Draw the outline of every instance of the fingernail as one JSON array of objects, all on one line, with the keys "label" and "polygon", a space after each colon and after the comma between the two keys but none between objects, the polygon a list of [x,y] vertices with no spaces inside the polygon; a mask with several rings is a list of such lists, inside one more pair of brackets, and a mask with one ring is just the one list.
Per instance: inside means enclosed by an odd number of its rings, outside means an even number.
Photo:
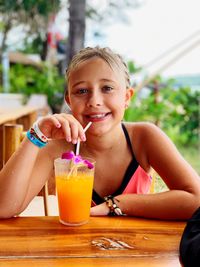
[{"label": "fingernail", "polygon": [[76,144],[77,142],[76,138],[75,140],[74,138],[72,141],[73,144]]},{"label": "fingernail", "polygon": [[69,137],[66,138],[67,142],[71,142],[71,138]]},{"label": "fingernail", "polygon": [[81,135],[81,139],[82,141],[86,141],[86,136],[85,135]]},{"label": "fingernail", "polygon": [[62,126],[60,124],[56,124],[56,127],[59,128]]}]

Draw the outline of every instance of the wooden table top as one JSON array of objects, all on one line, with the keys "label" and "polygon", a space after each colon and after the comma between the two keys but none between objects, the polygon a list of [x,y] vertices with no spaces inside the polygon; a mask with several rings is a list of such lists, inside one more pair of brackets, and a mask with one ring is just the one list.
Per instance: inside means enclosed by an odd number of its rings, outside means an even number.
[{"label": "wooden table top", "polygon": [[58,220],[58,217],[19,217],[10,219],[0,220],[0,266],[27,266],[31,263],[31,267],[37,266],[68,266],[72,267],[83,266],[93,266],[97,267],[102,266],[112,266],[158,267],[180,267],[178,249],[181,236],[186,223],[184,222],[179,222],[152,220],[126,217],[91,217],[89,223],[81,226],[71,227],[62,225]]},{"label": "wooden table top", "polygon": [[36,107],[28,106],[20,106],[22,107],[12,108],[1,108],[0,106],[0,124],[3,124],[7,122],[8,121],[15,120],[22,117],[23,116],[27,115],[34,112],[37,112],[38,109]]}]

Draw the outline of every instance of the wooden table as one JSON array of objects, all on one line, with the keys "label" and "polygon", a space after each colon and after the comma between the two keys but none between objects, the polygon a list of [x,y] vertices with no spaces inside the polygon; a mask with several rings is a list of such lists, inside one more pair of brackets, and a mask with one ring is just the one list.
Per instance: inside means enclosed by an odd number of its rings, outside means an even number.
[{"label": "wooden table", "polygon": [[33,267],[48,266],[68,266],[73,267],[84,266],[93,266],[97,267],[102,266],[112,266],[157,267],[180,267],[178,249],[181,236],[186,222],[176,222],[149,220],[135,218],[121,217],[92,217],[87,225],[76,227],[70,227],[60,224],[57,217],[19,217],[10,219],[0,220],[0,266],[29,266]]},{"label": "wooden table", "polygon": [[37,119],[37,114],[38,110],[36,107],[26,106],[20,106],[22,107],[14,108],[1,108],[0,106],[0,125],[2,125],[6,123],[16,123],[21,124],[24,126],[25,130],[29,130],[28,129],[33,122]]}]

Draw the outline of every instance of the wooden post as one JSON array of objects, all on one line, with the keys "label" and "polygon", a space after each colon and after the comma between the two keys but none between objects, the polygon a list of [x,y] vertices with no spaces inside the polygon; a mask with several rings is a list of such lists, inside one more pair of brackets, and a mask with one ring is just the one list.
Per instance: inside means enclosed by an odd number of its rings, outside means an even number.
[{"label": "wooden post", "polygon": [[3,167],[3,127],[4,126],[0,125],[0,171]]},{"label": "wooden post", "polygon": [[35,111],[33,112],[32,112],[23,116],[18,119],[17,118],[17,123],[20,124],[22,124],[24,128],[25,131],[28,131],[29,129],[36,120],[37,118],[37,112]]},{"label": "wooden post", "polygon": [[20,144],[21,140],[21,135],[23,131],[23,126],[18,124],[7,124],[3,125],[3,163],[4,165],[7,161],[16,150]]}]

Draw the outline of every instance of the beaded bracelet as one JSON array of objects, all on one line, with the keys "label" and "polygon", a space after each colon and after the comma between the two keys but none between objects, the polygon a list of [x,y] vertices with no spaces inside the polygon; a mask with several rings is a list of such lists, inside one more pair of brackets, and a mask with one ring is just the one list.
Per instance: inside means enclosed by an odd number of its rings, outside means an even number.
[{"label": "beaded bracelet", "polygon": [[108,215],[111,216],[125,216],[121,210],[117,205],[115,202],[115,200],[119,202],[119,200],[118,200],[111,195],[104,197],[104,201],[105,200],[107,205],[109,209],[110,210]]},{"label": "beaded bracelet", "polygon": [[41,141],[46,142],[48,141],[48,138],[43,134],[39,128],[38,123],[38,121],[37,121],[33,124],[33,128],[36,134],[39,138]]},{"label": "beaded bracelet", "polygon": [[39,138],[38,140],[37,136],[32,133],[30,132],[32,131],[27,131],[27,135],[26,133],[28,139],[35,145],[40,148],[41,148],[47,145],[47,142],[42,142]]}]

